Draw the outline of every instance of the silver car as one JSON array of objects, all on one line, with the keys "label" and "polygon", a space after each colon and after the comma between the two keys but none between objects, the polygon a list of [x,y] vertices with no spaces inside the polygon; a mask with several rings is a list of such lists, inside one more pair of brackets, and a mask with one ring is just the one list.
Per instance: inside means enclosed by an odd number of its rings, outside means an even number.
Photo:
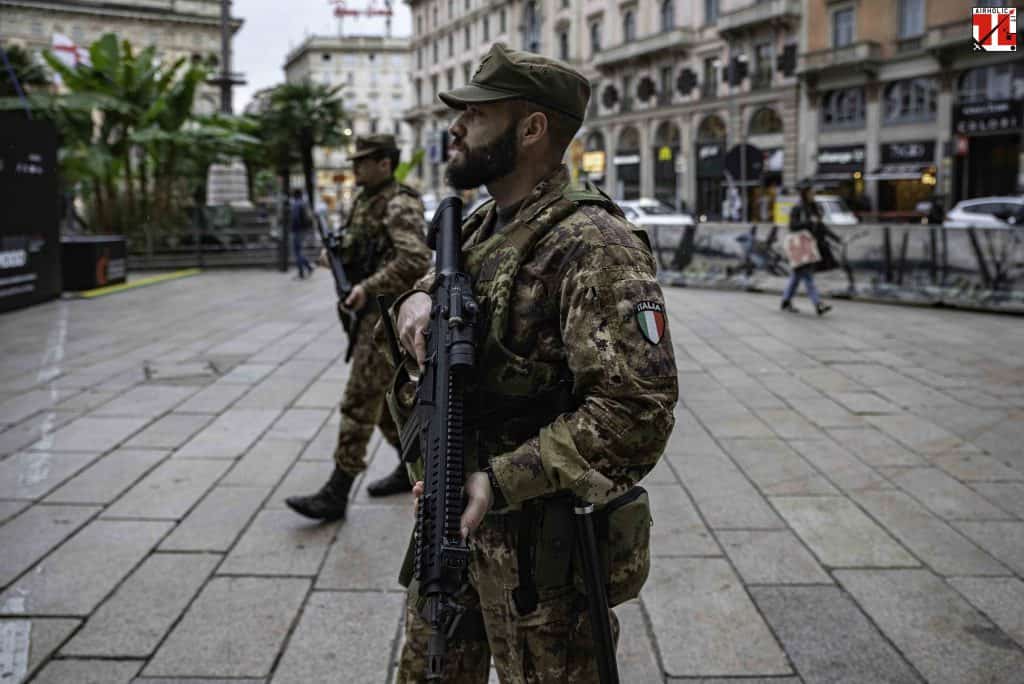
[{"label": "silver car", "polygon": [[652,198],[641,198],[636,200],[627,200],[617,202],[628,220],[635,225],[646,230],[657,255],[660,264],[664,269],[670,263],[674,252],[679,244],[685,228],[696,226],[693,217],[688,214],[679,212],[660,201]]},{"label": "silver car", "polygon": [[942,227],[954,229],[978,228],[993,229],[1008,229],[1024,227],[1024,196],[994,196],[964,200],[958,203],[947,213]]}]

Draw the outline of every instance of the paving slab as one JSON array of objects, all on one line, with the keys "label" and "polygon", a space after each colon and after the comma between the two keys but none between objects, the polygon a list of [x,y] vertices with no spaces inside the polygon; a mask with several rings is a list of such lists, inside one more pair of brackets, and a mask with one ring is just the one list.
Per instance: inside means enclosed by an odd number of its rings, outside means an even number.
[{"label": "paving slab", "polygon": [[787,401],[794,398],[817,398],[823,396],[818,390],[795,376],[788,373],[775,373],[758,376],[758,380],[772,393]]},{"label": "paving slab", "polygon": [[1016,578],[999,578],[959,577],[947,581],[976,608],[982,612],[1020,645],[1024,648],[1024,582]]},{"label": "paving slab", "polygon": [[267,438],[278,439],[308,441],[312,439],[329,416],[331,409],[307,408],[292,408],[284,411],[267,433]]},{"label": "paving slab", "polygon": [[42,449],[48,449],[52,445],[54,433],[63,426],[80,417],[83,412],[79,411],[50,410],[32,416],[19,423],[0,432],[0,456],[13,453],[36,444]]},{"label": "paving slab", "polygon": [[314,493],[319,490],[330,477],[334,467],[333,460],[329,463],[318,461],[304,461],[300,459],[294,464],[274,491],[265,505],[269,509],[287,509],[284,501],[288,496]]},{"label": "paving slab", "polygon": [[857,492],[853,497],[866,511],[936,573],[947,576],[956,575],[1004,575],[1010,573],[1007,568],[904,492],[898,491]]},{"label": "paving slab", "polygon": [[411,535],[414,523],[412,510],[392,506],[360,505],[350,504],[346,518],[338,531],[336,542],[332,545],[317,579],[316,589],[370,590],[381,591],[404,591],[398,583],[397,578]]},{"label": "paving slab", "polygon": [[378,682],[387,671],[391,655],[390,647],[404,612],[405,598],[403,594],[371,592],[332,592],[314,591],[306,602],[301,619],[292,636],[272,679],[270,684],[300,684],[335,681],[339,675],[339,668],[343,668],[345,682]]},{"label": "paving slab", "polygon": [[0,402],[0,423],[7,424],[14,424],[42,410],[48,409],[78,393],[77,390],[59,390],[55,388],[34,390],[20,393],[13,397]]},{"label": "paving slab", "polygon": [[619,621],[619,638],[616,653],[620,681],[638,684],[662,684],[664,680],[657,658],[655,644],[649,633],[640,600],[632,600],[614,608],[614,611]]},{"label": "paving slab", "polygon": [[0,556],[0,586],[5,586],[73,534],[101,509],[97,507],[75,506],[53,506],[35,505],[0,526],[0,548],[3,552]]},{"label": "paving slab", "polygon": [[190,459],[235,459],[243,454],[277,418],[280,413],[278,409],[246,408],[232,408],[219,415],[213,422],[201,431],[174,454],[175,458]]},{"label": "paving slab", "polygon": [[953,523],[957,528],[993,556],[1011,568],[1019,575],[1024,576],[1024,522],[1012,521],[1003,522],[997,521],[987,522],[959,522]]},{"label": "paving slab", "polygon": [[305,445],[301,440],[281,440],[264,438],[259,441],[241,457],[219,483],[223,485],[261,487],[271,487],[277,484],[296,460]]},{"label": "paving slab", "polygon": [[114,500],[153,467],[168,455],[168,451],[142,450],[123,448],[114,451],[99,459],[46,498],[46,503],[72,503],[85,504],[90,503],[105,504]]},{"label": "paving slab", "polygon": [[71,659],[67,660],[55,660],[46,665],[38,675],[32,680],[33,684],[68,684],[72,681],[76,684],[130,684],[143,665],[143,661],[113,661],[79,660]]},{"label": "paving slab", "polygon": [[228,551],[259,508],[269,491],[267,487],[249,487],[217,486],[207,494],[160,545],[161,551],[197,551],[224,552]]},{"label": "paving slab", "polygon": [[306,361],[292,360],[282,365],[269,376],[257,384],[238,401],[236,406],[242,408],[275,409],[283,409],[291,405],[296,398],[303,393],[327,364],[322,360]]},{"label": "paving slab", "polygon": [[881,527],[875,523],[847,499],[840,497],[774,497],[772,502],[780,514],[826,567],[874,567],[917,566],[919,562],[908,553]]},{"label": "paving slab", "polygon": [[73,395],[57,404],[58,409],[66,411],[74,411],[89,412],[103,405],[117,396],[116,392],[91,389],[87,389]]},{"label": "paving slab", "polygon": [[858,608],[856,604],[837,587],[752,587],[751,592],[756,603],[784,647],[788,656],[805,682],[813,683],[824,682],[835,684],[920,684],[923,680]]},{"label": "paving slab", "polygon": [[975,449],[960,449],[931,458],[930,462],[961,482],[981,482],[1024,481],[1024,472],[1019,471],[995,457],[987,455]]},{"label": "paving slab", "polygon": [[1017,483],[973,483],[971,487],[1000,508],[1015,515],[1019,518],[1024,518],[1024,483]]},{"label": "paving slab", "polygon": [[865,417],[870,423],[916,453],[921,454],[939,454],[962,445],[963,441],[959,437],[928,420],[908,414],[890,415],[871,416]]},{"label": "paving slab", "polygon": [[16,619],[0,619],[0,680],[6,684],[18,684],[23,681],[25,676],[35,671],[67,638],[80,625],[80,620],[53,618],[20,618]]},{"label": "paving slab", "polygon": [[99,453],[47,451],[20,452],[0,461],[0,499],[39,499],[99,457]]},{"label": "paving slab", "polygon": [[311,384],[296,400],[294,404],[296,407],[307,408],[335,408],[339,403],[342,390],[341,386],[336,382],[329,380],[319,380]]},{"label": "paving slab", "polygon": [[829,399],[822,396],[822,398],[806,399],[795,398],[788,400],[791,406],[811,422],[822,428],[848,427],[862,425],[864,419]]},{"label": "paving slab", "polygon": [[95,520],[35,566],[31,572],[25,575],[0,595],[0,613],[7,615],[47,615],[70,616],[88,615],[158,542],[170,528],[170,523],[151,521],[129,521]]},{"label": "paving slab", "polygon": [[204,554],[179,554],[157,553],[148,557],[90,617],[83,627],[61,651],[64,656],[147,657],[155,651],[160,642],[200,589],[221,559],[220,555]]},{"label": "paving slab", "polygon": [[122,497],[104,511],[103,518],[181,519],[230,467],[230,463],[222,460],[173,459],[166,460],[125,493]]},{"label": "paving slab", "polygon": [[662,458],[641,481],[642,486],[653,485],[677,485],[679,482],[667,459]]},{"label": "paving slab", "polygon": [[1,524],[14,517],[19,513],[31,505],[31,501],[21,500],[0,500],[0,524]]},{"label": "paving slab", "polygon": [[214,414],[184,413],[170,413],[155,421],[126,442],[126,447],[166,449],[176,449],[186,442],[215,418]]},{"label": "paving slab", "polygon": [[76,418],[66,425],[59,428],[47,438],[41,439],[32,445],[33,450],[104,452],[117,446],[147,423],[148,417],[109,417],[85,416]]},{"label": "paving slab", "polygon": [[722,447],[743,470],[764,495],[802,495],[835,494],[839,493],[824,476],[809,464],[783,441],[777,438],[769,439],[736,439],[722,440]]},{"label": "paving slab", "polygon": [[791,440],[789,446],[820,471],[829,480],[845,493],[870,489],[892,488],[891,484],[879,473],[865,464],[852,453],[831,439],[819,440]]},{"label": "paving slab", "polygon": [[702,400],[685,403],[713,436],[717,438],[767,438],[773,435],[769,427],[753,413],[733,400],[712,402]]},{"label": "paving slab", "polygon": [[890,437],[872,426],[849,428],[832,428],[827,431],[830,437],[856,456],[867,465],[875,467],[902,466],[927,466],[927,460],[911,451]]},{"label": "paving slab", "polygon": [[244,394],[250,389],[250,385],[227,383],[222,379],[207,386],[175,408],[177,413],[185,413],[217,414],[227,409],[231,406]]},{"label": "paving slab", "polygon": [[218,381],[226,384],[230,383],[255,384],[262,380],[277,368],[276,364],[243,363],[235,367]]},{"label": "paving slab", "polygon": [[150,418],[154,418],[163,414],[175,407],[197,391],[198,387],[163,385],[146,384],[134,388],[117,397],[94,411],[92,415],[109,416],[140,416]]},{"label": "paving slab", "polygon": [[651,553],[655,555],[678,556],[717,556],[723,554],[701,519],[686,493],[679,485],[650,485],[646,487],[649,495],[654,523],[651,529]]},{"label": "paving slab", "polygon": [[337,532],[340,523],[315,523],[289,510],[266,510],[259,513],[235,545],[219,569],[218,574],[284,575],[291,576],[312,576],[317,574],[326,553]]},{"label": "paving slab", "polygon": [[145,677],[268,677],[309,590],[310,580],[294,578],[216,577],[210,580],[143,671]]},{"label": "paving slab", "polygon": [[926,570],[844,570],[835,572],[836,577],[874,622],[930,684],[974,684],[1015,681],[1024,670],[1024,654],[1010,638],[940,579]]},{"label": "paving slab", "polygon": [[756,676],[793,674],[785,656],[726,560],[714,558],[655,558],[641,597],[649,615],[666,674],[670,676]]},{"label": "paving slab", "polygon": [[715,535],[746,584],[832,584],[832,579],[818,563],[813,556],[801,543],[795,535],[787,530],[722,530]]},{"label": "paving slab", "polygon": [[902,410],[872,392],[839,392],[830,396],[834,401],[853,414],[887,414],[898,413]]},{"label": "paving slab", "polygon": [[912,495],[933,512],[944,518],[961,520],[978,519],[1007,519],[1007,513],[996,507],[971,489],[937,468],[911,468],[889,478],[892,482]]},{"label": "paving slab", "polygon": [[407,510],[412,506],[413,500],[411,494],[404,493],[383,497],[370,497],[367,491],[369,484],[394,472],[399,463],[397,451],[383,439],[378,429],[372,437],[368,451],[369,465],[359,477],[355,484],[355,495],[353,500],[357,503],[382,505],[399,506]]},{"label": "paving slab", "polygon": [[314,439],[308,443],[301,456],[302,461],[333,461],[333,454],[337,443],[339,427],[339,413],[335,411],[330,418],[318,432]]},{"label": "paving slab", "polygon": [[779,408],[759,409],[755,410],[756,415],[762,419],[779,437],[786,439],[807,439],[820,438],[823,434],[821,429],[806,419],[801,414],[791,409]]}]

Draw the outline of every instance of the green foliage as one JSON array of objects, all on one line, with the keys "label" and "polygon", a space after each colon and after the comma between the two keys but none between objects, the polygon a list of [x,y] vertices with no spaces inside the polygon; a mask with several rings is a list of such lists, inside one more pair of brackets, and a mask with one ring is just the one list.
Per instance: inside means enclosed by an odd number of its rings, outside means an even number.
[{"label": "green foliage", "polygon": [[425,154],[424,150],[421,148],[416,150],[410,160],[400,163],[395,171],[395,177],[400,182],[404,182],[405,179],[410,172],[421,164]]},{"label": "green foliage", "polygon": [[[3,49],[23,91],[27,94],[51,85],[51,78],[45,67],[37,61],[33,55],[22,47],[15,45],[4,45]],[[17,91],[8,71],[0,61],[0,98],[12,97],[17,95]]]}]

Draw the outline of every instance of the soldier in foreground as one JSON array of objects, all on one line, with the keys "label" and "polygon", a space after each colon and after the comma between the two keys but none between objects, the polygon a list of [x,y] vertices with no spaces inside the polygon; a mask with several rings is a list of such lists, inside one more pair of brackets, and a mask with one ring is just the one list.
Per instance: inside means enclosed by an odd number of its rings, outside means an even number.
[{"label": "soldier in foreground", "polygon": [[[387,359],[374,338],[373,331],[379,316],[376,296],[394,297],[410,287],[429,267],[430,253],[423,241],[424,208],[417,191],[395,181],[394,172],[400,153],[392,135],[374,135],[356,139],[356,151],[351,157],[357,184],[360,188],[342,235],[339,256],[355,286],[343,305],[358,312],[368,307],[352,356],[352,370],[340,405],[341,419],[337,444],[334,454],[335,468],[328,482],[313,495],[288,497],[285,502],[293,510],[309,518],[331,520],[343,518],[354,478],[365,469],[366,446],[376,424],[389,443],[398,447],[398,435],[390,414],[384,407],[384,397],[390,372]],[[404,465],[400,463],[393,473],[367,487],[371,496],[381,496],[410,490],[411,485]]]},{"label": "soldier in foreground", "polygon": [[[442,681],[486,683],[491,657],[502,682],[597,682],[594,641],[572,558],[571,496],[600,505],[619,500],[658,462],[673,426],[678,381],[663,296],[655,277],[655,258],[615,204],[592,186],[574,187],[561,160],[584,117],[591,90],[587,79],[563,63],[495,45],[467,86],[439,95],[458,115],[449,129],[452,139],[447,181],[458,190],[485,184],[494,199],[467,218],[462,227],[463,263],[478,303],[475,382],[467,402],[466,506],[460,525],[470,547],[468,585],[458,599],[465,608],[448,642]],[[627,542],[613,551],[608,585],[612,605],[637,595],[649,568],[649,512],[644,495],[625,504],[643,503],[643,511],[621,522],[628,527],[610,535]],[[422,366],[431,304],[429,275],[392,307],[401,344]],[[423,681],[430,628],[419,613],[415,583],[411,586],[398,682]],[[405,567],[402,582],[409,584],[410,568]],[[618,508],[636,512],[635,504]]]}]

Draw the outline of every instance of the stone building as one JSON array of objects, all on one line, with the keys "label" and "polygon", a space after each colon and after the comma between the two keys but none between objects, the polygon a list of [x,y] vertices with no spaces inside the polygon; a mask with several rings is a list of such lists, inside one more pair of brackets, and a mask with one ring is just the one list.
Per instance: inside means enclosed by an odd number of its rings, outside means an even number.
[{"label": "stone building", "polygon": [[[286,81],[291,82],[310,81],[331,87],[344,86],[340,92],[350,123],[350,134],[392,133],[398,140],[403,159],[408,160],[413,150],[413,142],[409,127],[402,118],[412,102],[410,95],[410,55],[408,39],[376,36],[310,36],[287,55],[284,66]],[[345,147],[316,149],[314,159],[318,174],[318,187],[329,206],[338,201],[345,203],[350,199],[353,184]]]},{"label": "stone building", "polygon": [[802,37],[799,72],[801,77],[799,174],[816,177],[819,187],[834,191],[865,212],[878,212],[884,220],[907,217],[917,203],[937,192],[949,203],[967,197],[1007,194],[1021,190],[1021,137],[1024,127],[1024,68],[1017,52],[978,51],[972,43],[972,8],[976,5],[1012,5],[993,1],[979,3],[963,0],[808,0]]},{"label": "stone building", "polygon": [[[71,38],[76,45],[86,47],[106,33],[115,33],[119,38],[129,40],[137,49],[153,45],[161,58],[172,60],[182,57],[201,60],[214,65],[219,63],[221,48],[220,21],[220,2],[216,0],[79,0],[72,2],[53,0],[0,0],[0,42],[18,44],[37,51],[50,48],[54,34],[62,34]],[[196,112],[206,114],[218,111],[219,95],[216,87],[204,84],[197,96]],[[234,34],[242,26],[242,19],[233,18],[230,23]]]}]

